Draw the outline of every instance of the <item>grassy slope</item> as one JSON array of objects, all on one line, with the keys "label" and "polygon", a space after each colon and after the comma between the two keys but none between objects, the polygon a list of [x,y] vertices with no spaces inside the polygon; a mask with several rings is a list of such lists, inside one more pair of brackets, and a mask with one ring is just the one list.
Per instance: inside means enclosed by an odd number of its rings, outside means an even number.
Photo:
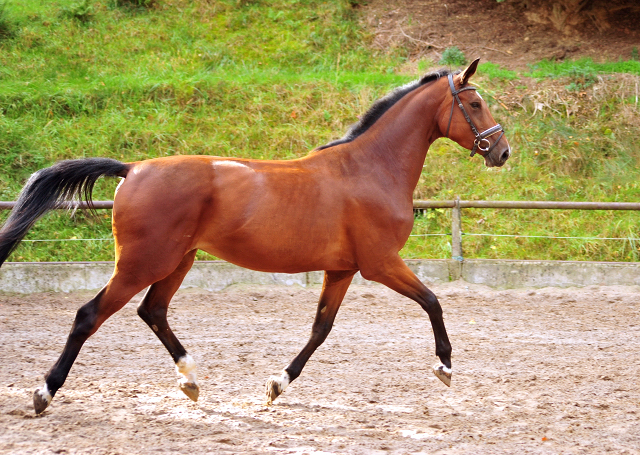
[{"label": "grassy slope", "polygon": [[[200,154],[285,159],[304,155],[314,147],[342,135],[347,128],[378,96],[418,75],[405,75],[407,64],[402,48],[379,54],[366,47],[371,37],[359,24],[357,14],[345,1],[269,1],[164,1],[149,11],[116,7],[96,0],[88,22],[71,17],[80,11],[75,2],[13,2],[6,7],[5,19],[15,26],[15,38],[0,40],[0,200],[14,199],[28,174],[61,159],[89,156],[108,156],[127,161],[174,154]],[[529,74],[514,74],[485,63],[479,83],[499,122],[504,125],[515,153],[508,166],[499,170],[486,170],[479,159],[468,159],[467,152],[445,140],[435,143],[427,159],[416,198],[449,199],[458,194],[464,199],[637,201],[639,194],[638,110],[631,89],[635,80],[597,75],[613,71],[640,74],[638,61],[597,66],[590,61],[558,65],[542,62]],[[638,215],[631,212],[484,211],[468,209],[463,214],[463,230],[470,233],[638,238]],[[464,238],[465,257],[606,260],[638,260],[638,245],[631,241],[533,240],[468,236]],[[112,260],[111,241],[73,242],[24,242],[11,260]],[[102,212],[96,220],[79,213],[71,221],[66,213],[50,214],[35,227],[28,239],[110,238],[109,214]],[[447,237],[412,237],[403,253],[405,257],[448,257]],[[417,220],[415,234],[449,232],[449,211],[433,210]],[[96,199],[111,199],[116,181],[102,181],[94,194]],[[535,102],[545,107],[534,115]],[[419,68],[431,67],[431,62],[420,62]]]}]

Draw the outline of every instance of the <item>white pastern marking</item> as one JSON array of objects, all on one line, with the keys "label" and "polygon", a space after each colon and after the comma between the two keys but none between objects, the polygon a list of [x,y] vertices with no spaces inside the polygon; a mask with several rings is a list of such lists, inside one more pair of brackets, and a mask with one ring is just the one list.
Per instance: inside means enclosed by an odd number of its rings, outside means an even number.
[{"label": "white pastern marking", "polygon": [[188,383],[197,384],[196,364],[192,357],[188,354],[179,359],[176,365],[176,371],[181,378],[179,380],[180,384]]},{"label": "white pastern marking", "polygon": [[441,363],[439,363],[433,366],[433,368],[434,371],[440,370],[447,374],[452,374],[452,369],[451,369],[447,367],[443,364]]},{"label": "white pastern marking", "polygon": [[272,379],[276,382],[277,382],[280,387],[281,391],[281,393],[284,392],[287,387],[290,383],[290,377],[288,373],[284,370],[283,370],[281,375],[278,379],[278,377],[272,377]]},{"label": "white pastern marking", "polygon": [[45,382],[44,386],[36,391],[40,396],[47,404],[47,405],[51,403],[52,397],[48,388],[47,384]]}]

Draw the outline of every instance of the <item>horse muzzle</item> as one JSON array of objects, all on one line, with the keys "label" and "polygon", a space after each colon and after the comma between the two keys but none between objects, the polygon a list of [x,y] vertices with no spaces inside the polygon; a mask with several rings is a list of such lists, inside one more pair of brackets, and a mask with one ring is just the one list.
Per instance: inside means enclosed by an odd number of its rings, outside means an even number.
[{"label": "horse muzzle", "polygon": [[488,167],[502,167],[507,161],[511,155],[511,150],[508,144],[506,146],[500,147],[495,147],[492,152],[484,156],[485,160],[485,165]]}]

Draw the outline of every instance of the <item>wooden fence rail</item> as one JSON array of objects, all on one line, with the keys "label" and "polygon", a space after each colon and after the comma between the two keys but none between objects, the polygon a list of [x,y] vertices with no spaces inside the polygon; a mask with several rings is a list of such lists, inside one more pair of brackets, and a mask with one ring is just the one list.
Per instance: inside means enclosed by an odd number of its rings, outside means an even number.
[{"label": "wooden fence rail", "polygon": [[[433,208],[452,208],[452,229],[451,234],[452,258],[461,261],[463,260],[462,245],[461,212],[462,208],[522,209],[531,209],[586,210],[628,210],[635,211],[640,210],[640,203],[620,202],[577,202],[555,201],[486,201],[480,200],[476,201],[462,200],[458,198],[451,200],[436,201],[418,200],[413,201],[414,210],[421,210]],[[64,209],[84,209],[89,208],[85,202],[79,203],[63,203],[57,208]],[[113,209],[113,201],[93,201],[94,209]],[[16,205],[14,201],[0,201],[0,210],[10,210]]]}]

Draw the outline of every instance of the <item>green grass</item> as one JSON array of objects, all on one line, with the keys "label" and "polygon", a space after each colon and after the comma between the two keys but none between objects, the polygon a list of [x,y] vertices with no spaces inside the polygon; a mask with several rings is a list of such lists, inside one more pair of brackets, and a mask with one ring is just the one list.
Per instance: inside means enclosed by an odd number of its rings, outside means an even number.
[{"label": "green grass", "polygon": [[640,61],[634,60],[610,62],[599,63],[587,58],[577,60],[566,60],[561,62],[544,60],[543,61],[530,64],[531,74],[535,77],[557,77],[578,75],[585,74],[600,74],[623,73],[640,75]]},{"label": "green grass", "polygon": [[[160,1],[140,6],[107,1],[10,2],[1,18],[16,32],[0,41],[0,200],[14,200],[29,174],[62,159],[102,155],[128,161],[178,154],[202,154],[270,159],[287,159],[302,156],[313,148],[339,137],[380,95],[419,76],[402,72],[409,53],[398,47],[385,53],[371,49],[372,37],[349,2],[340,0],[208,1]],[[498,122],[504,126],[515,154],[502,170],[486,170],[481,161],[447,140],[437,140],[427,158],[415,198],[433,199],[538,200],[637,201],[640,195],[639,113],[633,90],[638,61],[599,64],[585,60],[560,63],[540,62],[521,74],[488,62],[481,63],[477,81]],[[468,233],[638,238],[638,214],[627,212],[532,211],[464,209],[463,230]],[[52,213],[39,222],[26,239],[108,239],[97,241],[23,242],[9,260],[32,261],[75,260],[109,260],[114,258],[108,211],[100,211],[96,219],[82,214]],[[557,240],[467,236],[463,237],[465,257],[636,261],[639,251],[632,241]],[[450,257],[449,237],[419,237],[427,233],[450,233],[450,210],[432,210],[417,219],[414,234],[403,251],[404,257]],[[103,180],[94,191],[94,199],[111,199],[117,181]],[[433,69],[436,63],[420,61],[417,67]],[[534,114],[535,102],[545,106]]]}]

